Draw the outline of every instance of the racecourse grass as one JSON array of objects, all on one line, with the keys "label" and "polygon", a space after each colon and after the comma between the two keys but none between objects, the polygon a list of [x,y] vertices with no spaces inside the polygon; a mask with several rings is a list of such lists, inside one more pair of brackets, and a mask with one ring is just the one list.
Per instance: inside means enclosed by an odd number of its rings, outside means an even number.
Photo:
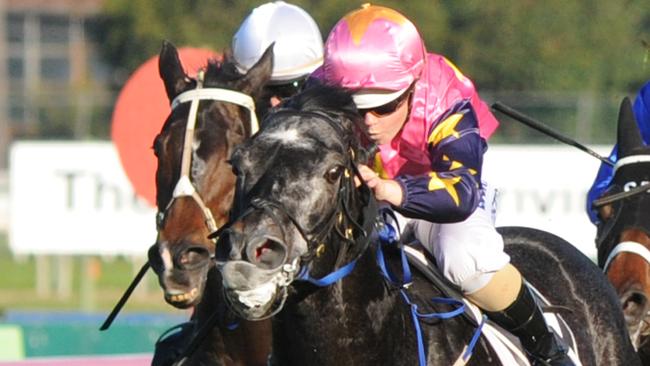
[{"label": "racecourse grass", "polygon": [[[65,264],[72,280],[64,286],[68,291],[59,289],[56,282],[58,261],[53,257],[48,257],[49,265],[47,289],[38,293],[37,288],[37,259],[33,256],[13,256],[8,247],[6,233],[0,233],[0,312],[15,310],[109,312],[133,278],[134,271],[138,269],[144,259],[139,257],[138,261],[123,257],[102,258],[98,257],[69,257]],[[165,303],[154,274],[149,271],[124,308],[123,312],[162,312],[179,315],[179,310],[175,310]]]}]

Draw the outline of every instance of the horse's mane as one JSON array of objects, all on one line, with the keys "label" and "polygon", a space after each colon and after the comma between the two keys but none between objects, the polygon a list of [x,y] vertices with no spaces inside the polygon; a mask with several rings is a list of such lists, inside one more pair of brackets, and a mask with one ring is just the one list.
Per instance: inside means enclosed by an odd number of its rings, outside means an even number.
[{"label": "horse's mane", "polygon": [[374,145],[367,136],[367,129],[352,97],[353,91],[314,80],[310,80],[301,92],[284,101],[267,115],[268,119],[273,119],[274,112],[293,112],[298,115],[302,112],[309,112],[327,116],[330,120],[339,122],[345,136],[342,136],[350,145],[357,154],[356,158],[357,162],[366,163],[368,158],[374,154]]},{"label": "horse's mane", "polygon": [[360,120],[359,114],[352,98],[352,92],[337,86],[316,82],[311,82],[302,92],[289,99],[281,105],[282,108],[291,109],[298,111],[307,111],[323,113],[345,118],[351,121],[356,121]]},{"label": "horse's mane", "polygon": [[[276,111],[291,111],[299,114],[302,112],[311,112],[327,116],[330,119],[339,122],[343,128],[343,132],[347,134],[346,139],[354,139],[360,135],[356,132],[365,131],[365,126],[352,98],[352,92],[337,86],[322,83],[315,81],[310,81],[305,89],[299,93],[283,102]],[[270,116],[272,116],[274,111],[271,111]]]},{"label": "horse's mane", "polygon": [[241,79],[243,76],[237,69],[234,63],[226,59],[222,61],[214,59],[210,59],[205,72],[204,81],[205,87],[213,87],[220,86],[223,84]]}]

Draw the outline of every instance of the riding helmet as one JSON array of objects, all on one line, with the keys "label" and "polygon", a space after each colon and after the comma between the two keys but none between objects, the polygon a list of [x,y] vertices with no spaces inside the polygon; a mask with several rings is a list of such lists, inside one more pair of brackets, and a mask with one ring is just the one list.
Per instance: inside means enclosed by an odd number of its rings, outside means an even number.
[{"label": "riding helmet", "polygon": [[274,1],[262,5],[256,8],[247,16],[234,36],[232,42],[233,57],[240,72],[245,73],[256,63],[270,44],[274,42],[274,62],[271,83],[281,84],[305,77],[322,64],[323,58],[323,43],[322,36],[317,25],[311,16],[300,7],[280,1]]}]

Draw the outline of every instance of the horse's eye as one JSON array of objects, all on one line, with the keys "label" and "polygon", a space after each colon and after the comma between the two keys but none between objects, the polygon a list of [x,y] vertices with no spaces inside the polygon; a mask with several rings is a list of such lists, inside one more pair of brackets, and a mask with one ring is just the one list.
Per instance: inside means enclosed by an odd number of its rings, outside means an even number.
[{"label": "horse's eye", "polygon": [[329,183],[334,183],[338,181],[343,171],[343,166],[336,166],[328,171],[325,175],[325,177]]}]

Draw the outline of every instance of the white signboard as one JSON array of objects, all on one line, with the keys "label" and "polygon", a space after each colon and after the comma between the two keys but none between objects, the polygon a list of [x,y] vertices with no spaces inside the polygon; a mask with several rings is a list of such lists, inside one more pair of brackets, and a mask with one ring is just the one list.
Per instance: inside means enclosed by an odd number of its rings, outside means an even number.
[{"label": "white signboard", "polygon": [[129,254],[144,255],[156,237],[155,210],[143,200],[137,199],[123,171],[116,151],[110,142],[76,143],[19,142],[12,146],[10,156],[10,179],[9,184],[10,196],[9,213],[10,217],[9,244],[15,254]]},{"label": "white signboard", "polygon": [[[10,168],[10,246],[16,254],[132,254],[143,255],[155,239],[155,211],[142,200],[136,199],[111,143],[63,143],[21,142],[12,146]],[[595,228],[588,219],[585,212],[586,193],[595,177],[600,161],[574,148],[562,146],[491,145],[485,157],[483,176],[493,186],[499,188],[497,226],[513,225],[535,227],[563,237],[589,256],[595,257]],[[594,149],[604,155],[610,153],[608,146]]]},{"label": "white signboard", "polygon": [[[557,235],[570,242],[591,258],[596,258],[595,238],[596,229],[586,214],[586,195],[593,182],[600,164],[599,160],[573,147],[553,145],[535,146],[525,145],[494,145],[489,147],[484,160],[483,177],[491,185],[498,188],[497,226],[526,226],[541,229]],[[599,154],[607,156],[612,147],[602,147],[594,148]]]}]

